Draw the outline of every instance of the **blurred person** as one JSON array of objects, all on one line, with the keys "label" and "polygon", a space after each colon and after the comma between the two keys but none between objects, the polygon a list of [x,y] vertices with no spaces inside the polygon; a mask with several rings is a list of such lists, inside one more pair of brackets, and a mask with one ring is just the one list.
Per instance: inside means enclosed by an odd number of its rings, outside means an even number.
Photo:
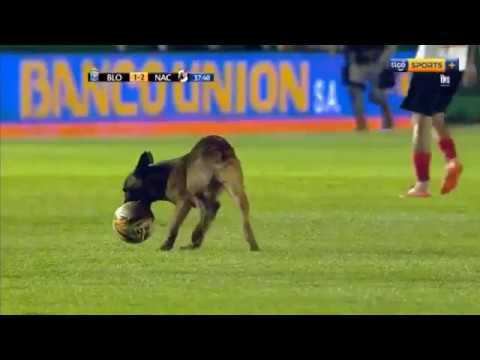
[{"label": "blurred person", "polygon": [[333,53],[339,49],[339,45],[275,45],[276,49],[280,51],[296,51],[294,50],[303,51],[313,51],[317,50],[326,51]]},{"label": "blurred person", "polygon": [[243,46],[246,51],[263,51],[264,49],[264,45],[245,45]]},{"label": "blurred person", "polygon": [[319,50],[327,52],[331,54],[335,54],[339,51],[343,50],[343,46],[341,45],[308,45],[306,46],[307,50]]},{"label": "blurred person", "polygon": [[[160,51],[167,51],[168,49],[168,45],[144,45],[145,49],[156,49]],[[129,45],[115,45],[118,51],[122,52],[126,52],[127,50],[127,46]],[[134,46],[138,49],[142,48],[144,46]]]},{"label": "blurred person", "polygon": [[441,194],[447,194],[456,188],[460,176],[464,168],[458,158],[454,140],[445,122],[445,114],[449,105],[457,91],[462,79],[465,86],[475,85],[478,77],[474,54],[478,45],[420,45],[417,53],[416,58],[434,58],[459,59],[459,69],[442,74],[438,73],[413,73],[408,93],[402,104],[402,108],[412,112],[413,134],[413,154],[412,159],[417,180],[415,185],[407,192],[406,197],[430,197],[429,189],[431,153],[431,138],[432,126],[436,131],[438,138],[438,147],[443,154],[446,162],[445,171],[441,186]]},{"label": "blurred person", "polygon": [[259,47],[262,45],[207,45],[207,47],[209,50],[218,51],[239,51],[248,50],[248,47],[251,46],[255,46]]},{"label": "blurred person", "polygon": [[348,87],[356,123],[356,130],[362,131],[367,129],[367,121],[364,112],[364,92],[368,84],[371,83],[371,91],[369,95],[369,100],[380,106],[382,113],[382,119],[381,130],[387,130],[392,129],[394,125],[393,115],[390,110],[386,93],[387,89],[394,87],[395,83],[395,79],[393,71],[389,69],[389,59],[399,46],[395,45],[345,45],[343,48],[345,52],[346,60],[346,65],[343,70],[343,82]]},{"label": "blurred person", "polygon": [[276,45],[277,50],[280,51],[292,51],[298,49],[299,45]]}]

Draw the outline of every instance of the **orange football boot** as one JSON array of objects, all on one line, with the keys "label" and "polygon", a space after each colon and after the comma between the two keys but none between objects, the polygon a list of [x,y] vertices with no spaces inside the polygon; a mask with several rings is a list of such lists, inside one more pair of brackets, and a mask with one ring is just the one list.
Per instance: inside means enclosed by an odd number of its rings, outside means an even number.
[{"label": "orange football boot", "polygon": [[454,190],[457,186],[459,178],[463,170],[463,166],[458,160],[454,159],[454,160],[449,161],[446,167],[445,171],[445,175],[442,182],[441,191],[441,195],[445,195],[449,193]]}]

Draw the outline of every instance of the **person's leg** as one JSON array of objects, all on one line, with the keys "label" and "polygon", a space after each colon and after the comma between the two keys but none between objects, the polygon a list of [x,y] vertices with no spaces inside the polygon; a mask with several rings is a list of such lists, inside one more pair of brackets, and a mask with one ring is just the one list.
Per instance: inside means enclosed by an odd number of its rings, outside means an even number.
[{"label": "person's leg", "polygon": [[374,68],[374,72],[372,75],[372,89],[370,97],[371,101],[380,106],[382,113],[382,120],[381,129],[384,130],[392,129],[394,126],[394,118],[391,112],[388,101],[388,97],[386,91],[388,89],[392,89],[395,85],[395,76],[393,72],[384,68],[379,74],[378,71],[378,65]]},{"label": "person's leg", "polygon": [[445,174],[442,182],[441,189],[441,194],[447,194],[456,188],[460,176],[463,170],[463,166],[458,159],[455,143],[451,134],[445,122],[445,113],[438,113],[433,115],[433,126],[435,129],[438,136],[438,144],[439,148],[443,154],[446,162]]},{"label": "person's leg", "polygon": [[429,197],[428,187],[430,178],[429,174],[431,158],[432,117],[438,102],[440,82],[438,74],[426,73],[414,73],[412,76],[408,93],[401,105],[402,109],[412,112],[413,138],[413,160],[417,181],[415,185],[406,195],[410,197]]},{"label": "person's leg", "polygon": [[445,113],[438,113],[433,115],[433,127],[435,128],[438,138],[438,144],[439,148],[444,155],[446,163],[451,160],[456,159],[457,156],[455,144],[450,132],[445,122]]},{"label": "person's leg", "polygon": [[351,100],[354,115],[356,123],[356,128],[358,131],[367,130],[367,121],[364,114],[364,101],[363,97],[364,95],[362,87],[353,85],[349,87],[349,92]]},{"label": "person's leg", "polygon": [[350,63],[344,70],[344,81],[348,88],[352,106],[353,113],[355,118],[356,126],[356,131],[362,131],[367,129],[367,120],[364,113],[364,96],[365,84],[367,77],[367,67],[354,63]]},{"label": "person's leg", "polygon": [[381,129],[383,130],[392,129],[394,124],[393,114],[391,113],[387,98],[386,91],[382,89],[376,84],[374,82],[370,96],[370,100],[379,106],[380,106],[382,113],[382,120]]},{"label": "person's leg", "polygon": [[417,113],[413,113],[412,117],[413,127],[413,163],[417,180],[415,186],[408,192],[407,196],[426,197],[430,196],[428,189],[430,177],[429,173],[430,169],[431,155],[431,140],[432,118],[428,116]]}]

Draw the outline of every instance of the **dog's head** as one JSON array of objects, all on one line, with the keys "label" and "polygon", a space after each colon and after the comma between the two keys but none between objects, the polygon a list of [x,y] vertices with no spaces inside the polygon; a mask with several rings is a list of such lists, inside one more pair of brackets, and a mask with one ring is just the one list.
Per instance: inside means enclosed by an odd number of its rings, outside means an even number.
[{"label": "dog's head", "polygon": [[151,172],[151,166],[153,163],[153,155],[149,152],[144,152],[140,157],[134,171],[128,175],[123,184],[124,202],[135,201],[141,201],[147,203],[151,203],[154,199],[154,192],[153,185],[149,180],[149,176]]}]

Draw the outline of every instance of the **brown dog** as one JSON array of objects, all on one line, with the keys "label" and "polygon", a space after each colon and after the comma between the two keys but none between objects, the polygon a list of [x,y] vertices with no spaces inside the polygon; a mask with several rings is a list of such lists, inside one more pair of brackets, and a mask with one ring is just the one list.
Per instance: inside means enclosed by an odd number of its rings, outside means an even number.
[{"label": "brown dog", "polygon": [[142,154],[133,173],[128,176],[124,183],[123,189],[125,196],[125,202],[132,201],[141,201],[149,205],[154,201],[162,200],[171,202],[175,204],[174,218],[169,227],[167,236],[160,250],[170,250],[173,246],[179,229],[192,207],[197,207],[200,212],[200,220],[192,234],[192,243],[181,249],[192,249],[199,248],[209,227],[214,219],[220,207],[218,196],[222,190],[226,189],[241,211],[243,224],[244,236],[252,251],[259,250],[249,219],[249,202],[244,189],[243,176],[240,161],[236,156],[233,148],[224,138],[217,136],[209,136],[200,140],[189,153],[179,158],[154,164],[152,155],[149,151]]}]

